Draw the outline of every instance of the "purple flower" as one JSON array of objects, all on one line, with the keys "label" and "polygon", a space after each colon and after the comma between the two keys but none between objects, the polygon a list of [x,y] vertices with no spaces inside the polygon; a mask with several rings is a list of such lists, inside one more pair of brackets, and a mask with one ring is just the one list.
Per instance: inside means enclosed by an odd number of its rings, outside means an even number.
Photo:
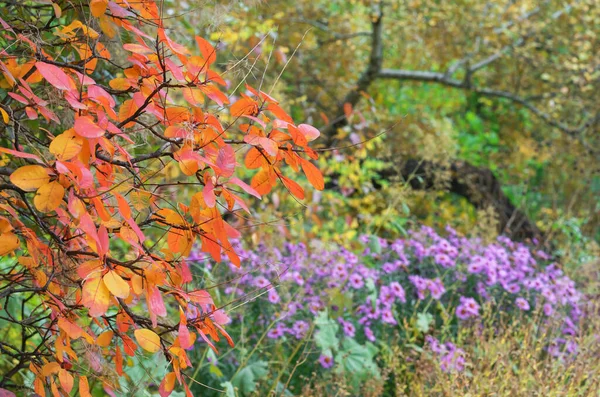
[{"label": "purple flower", "polygon": [[528,301],[523,298],[520,297],[515,300],[515,304],[522,310],[524,311],[528,311],[530,308]]},{"label": "purple flower", "polygon": [[259,288],[262,288],[267,286],[270,284],[268,280],[264,277],[262,276],[258,276],[260,277],[255,278],[254,283],[255,286]]},{"label": "purple flower", "polygon": [[280,297],[276,290],[275,289],[271,289],[268,293],[268,299],[270,303],[275,304],[280,302]]},{"label": "purple flower", "polygon": [[459,319],[463,320],[467,319],[471,317],[475,317],[479,316],[479,311],[480,307],[478,303],[472,298],[461,296],[459,305],[456,309],[456,314]]},{"label": "purple flower", "polygon": [[297,339],[301,339],[306,335],[308,331],[310,326],[309,326],[308,322],[301,320],[297,321],[296,321],[292,327],[292,332]]},{"label": "purple flower", "polygon": [[402,286],[397,282],[393,282],[391,283],[390,283],[389,287],[392,292],[400,302],[405,303],[406,303],[406,299],[405,292]]},{"label": "purple flower", "polygon": [[362,276],[356,273],[354,273],[350,276],[349,281],[349,283],[351,287],[355,289],[359,289],[363,287],[364,286],[364,282]]},{"label": "purple flower", "polygon": [[284,336],[285,332],[284,328],[279,326],[276,327],[272,329],[267,333],[267,337],[271,339],[278,339]]},{"label": "purple flower", "polygon": [[366,339],[372,342],[375,342],[376,340],[375,336],[373,332],[370,327],[365,326],[364,328],[364,332]]},{"label": "purple flower", "polygon": [[388,310],[383,311],[381,318],[382,322],[393,325],[396,325],[397,323],[395,319],[391,310],[387,309]]},{"label": "purple flower", "polygon": [[319,362],[323,368],[327,369],[332,367],[334,363],[333,357],[325,355],[322,354],[319,358]]},{"label": "purple flower", "polygon": [[392,305],[395,301],[396,297],[392,290],[388,287],[384,286],[380,289],[379,299],[384,305],[388,306]]},{"label": "purple flower", "polygon": [[353,324],[342,319],[340,319],[340,323],[341,323],[344,334],[348,337],[353,338],[355,335],[356,330]]},{"label": "purple flower", "polygon": [[446,291],[444,286],[442,282],[439,278],[434,279],[436,280],[428,280],[428,288],[430,292],[432,297],[437,300],[439,300],[445,292]]}]

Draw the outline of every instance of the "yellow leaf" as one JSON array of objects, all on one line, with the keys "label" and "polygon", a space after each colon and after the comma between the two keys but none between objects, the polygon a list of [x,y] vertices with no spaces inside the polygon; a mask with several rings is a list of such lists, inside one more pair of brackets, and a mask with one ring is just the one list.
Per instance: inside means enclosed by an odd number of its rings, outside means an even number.
[{"label": "yellow leaf", "polygon": [[15,185],[25,191],[34,191],[43,185],[47,184],[49,182],[50,178],[45,168],[38,165],[28,165],[19,168],[12,173],[9,180]]},{"label": "yellow leaf", "polygon": [[62,134],[53,139],[49,147],[50,152],[55,155],[58,160],[63,161],[68,160],[78,155],[82,148],[83,143],[83,139],[77,135],[75,133],[73,129],[69,129]]},{"label": "yellow leaf", "polygon": [[99,24],[103,33],[104,33],[111,39],[115,37],[117,33],[117,31],[114,24],[111,22],[109,18],[104,15],[103,15],[99,17]]},{"label": "yellow leaf", "polygon": [[96,340],[96,344],[101,347],[105,347],[109,345],[114,335],[114,331],[108,330],[99,335]]},{"label": "yellow leaf", "polygon": [[0,113],[5,124],[8,124],[10,120],[8,113],[4,110],[5,109],[0,108]]},{"label": "yellow leaf", "polygon": [[37,209],[42,212],[47,212],[54,211],[60,204],[64,196],[65,190],[63,186],[59,182],[54,181],[46,184],[40,187],[36,193],[34,200],[34,204]]},{"label": "yellow leaf", "polygon": [[102,16],[105,12],[108,4],[108,0],[91,0],[90,5],[91,12],[94,17],[98,17]]},{"label": "yellow leaf", "polygon": [[149,192],[141,190],[131,192],[130,197],[130,201],[136,210],[141,211],[145,209],[149,209],[151,205],[152,194]]},{"label": "yellow leaf", "polygon": [[16,235],[10,232],[8,233],[0,233],[0,256],[3,256],[17,249],[20,245],[20,241]]},{"label": "yellow leaf", "polygon": [[139,329],[134,331],[135,338],[140,346],[145,350],[149,352],[154,353],[159,351],[161,347],[160,342],[160,338],[157,334],[150,330],[146,329]]},{"label": "yellow leaf", "polygon": [[111,270],[104,275],[103,279],[104,283],[110,292],[117,297],[124,299],[128,297],[130,292],[130,287],[128,283],[119,276],[116,272]]},{"label": "yellow leaf", "polygon": [[89,315],[93,317],[101,316],[105,314],[110,304],[110,294],[101,277],[95,277],[86,281],[82,290],[82,304],[89,308]]}]

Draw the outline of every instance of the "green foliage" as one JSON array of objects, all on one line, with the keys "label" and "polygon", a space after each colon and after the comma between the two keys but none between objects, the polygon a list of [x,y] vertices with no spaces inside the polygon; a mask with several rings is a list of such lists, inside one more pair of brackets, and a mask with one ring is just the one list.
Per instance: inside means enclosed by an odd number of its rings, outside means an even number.
[{"label": "green foliage", "polygon": [[[268,363],[264,361],[256,361],[248,364],[243,368],[231,379],[231,383],[241,394],[245,396],[250,394],[256,390],[257,382],[268,374]],[[226,387],[229,393],[230,388]]]}]

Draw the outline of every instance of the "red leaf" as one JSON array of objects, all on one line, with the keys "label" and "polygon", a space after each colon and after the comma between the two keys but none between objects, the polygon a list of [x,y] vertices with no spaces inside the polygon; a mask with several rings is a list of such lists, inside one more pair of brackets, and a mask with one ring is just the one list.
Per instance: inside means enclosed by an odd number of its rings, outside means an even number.
[{"label": "red leaf", "polygon": [[253,188],[241,180],[236,177],[232,177],[231,179],[230,177],[229,183],[233,183],[241,188],[246,192],[260,199],[261,199],[261,195]]},{"label": "red leaf", "polygon": [[74,126],[76,133],[81,136],[87,138],[99,138],[105,135],[105,130],[100,127],[95,123],[91,117],[87,116],[83,116],[76,119]]},{"label": "red leaf", "polygon": [[42,76],[52,85],[56,88],[60,90],[66,90],[68,91],[76,88],[76,86],[72,79],[63,71],[58,67],[54,65],[49,64],[42,62],[36,62],[35,66]]},{"label": "red leaf", "polygon": [[219,176],[222,176],[226,178],[231,176],[234,172],[236,164],[235,152],[231,146],[227,144],[227,146],[220,148],[219,151],[216,162],[216,165],[219,169]]}]

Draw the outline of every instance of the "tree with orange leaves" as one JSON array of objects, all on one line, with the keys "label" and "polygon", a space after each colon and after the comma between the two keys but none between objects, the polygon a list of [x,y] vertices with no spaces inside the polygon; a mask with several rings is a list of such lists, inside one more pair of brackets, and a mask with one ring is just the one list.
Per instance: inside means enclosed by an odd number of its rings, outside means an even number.
[{"label": "tree with orange leaves", "polygon": [[[125,358],[144,352],[164,354],[171,366],[159,389],[161,396],[168,396],[178,383],[191,396],[186,380],[186,369],[192,366],[185,351],[199,338],[214,350],[222,337],[233,344],[224,327],[228,319],[206,290],[196,289],[186,257],[195,243],[216,262],[224,255],[239,266],[240,260],[229,242],[241,233],[222,218],[225,213],[248,209],[244,196],[262,197],[280,182],[295,198],[304,199],[303,187],[282,173],[284,164],[303,174],[316,189],[324,189],[322,174],[311,162],[318,156],[308,145],[320,132],[310,125],[296,124],[269,94],[246,85],[246,93],[232,105],[223,90],[228,85],[214,66],[218,54],[211,43],[198,36],[193,51],[171,39],[159,6],[154,1],[92,0],[89,4],[42,0],[27,2],[0,1],[4,12],[0,18],[0,210],[0,323],[10,336],[0,341],[0,353],[7,359],[0,380],[0,391],[33,388],[38,395],[67,395],[74,392],[88,397],[94,384],[108,393],[118,390]],[[186,202],[172,202],[173,193],[184,186],[196,189]],[[249,185],[235,176],[237,168],[258,169]],[[25,371],[33,373],[33,386],[23,381]],[[238,162],[238,151],[246,156]]]}]

